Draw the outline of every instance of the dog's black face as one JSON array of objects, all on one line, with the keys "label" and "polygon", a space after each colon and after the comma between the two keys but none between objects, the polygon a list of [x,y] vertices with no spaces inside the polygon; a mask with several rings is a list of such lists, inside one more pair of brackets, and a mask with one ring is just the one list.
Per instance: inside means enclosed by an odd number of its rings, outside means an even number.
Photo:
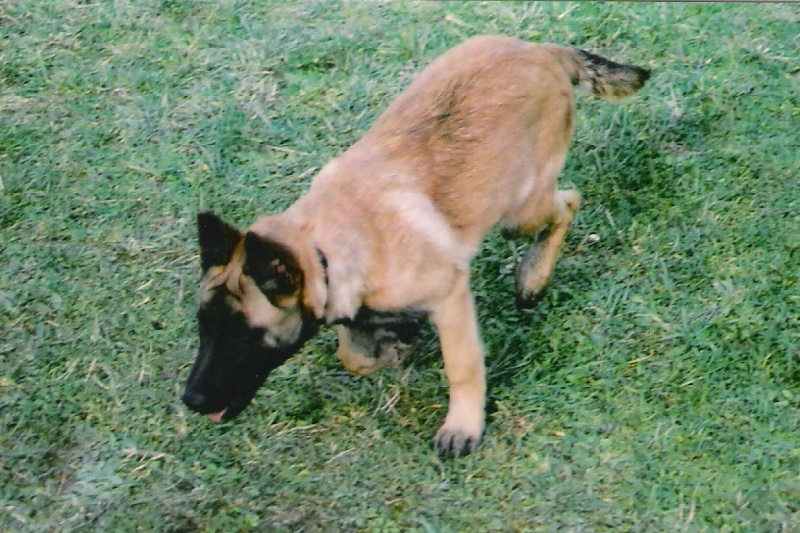
[{"label": "dog's black face", "polygon": [[232,419],[247,407],[270,372],[290,358],[315,332],[317,320],[299,304],[297,294],[303,278],[287,251],[274,243],[266,243],[250,233],[245,236],[212,215],[203,214],[198,217],[202,266],[205,274],[201,290],[201,302],[197,315],[200,343],[197,356],[186,383],[182,399],[189,408],[216,421]]},{"label": "dog's black face", "polygon": [[296,336],[291,339],[283,339],[277,346],[269,341],[275,337],[265,328],[251,326],[243,314],[229,309],[223,303],[227,296],[221,291],[206,305],[201,306],[197,314],[197,321],[200,339],[198,354],[186,383],[182,399],[189,408],[201,414],[209,415],[216,421],[232,419],[247,407],[272,370],[278,367],[295,354],[314,333],[315,325],[312,317],[304,317]]}]

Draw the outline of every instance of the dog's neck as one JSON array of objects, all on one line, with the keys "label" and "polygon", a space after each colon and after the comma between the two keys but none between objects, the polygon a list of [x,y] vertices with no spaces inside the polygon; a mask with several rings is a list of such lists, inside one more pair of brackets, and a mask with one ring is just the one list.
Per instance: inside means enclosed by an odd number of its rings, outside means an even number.
[{"label": "dog's neck", "polygon": [[318,317],[321,322],[329,324],[337,323],[342,320],[352,320],[362,305],[361,297],[362,293],[360,277],[353,275],[352,271],[353,265],[345,258],[339,257],[334,253],[329,263],[329,256],[320,247],[316,247],[316,254],[322,271],[321,282],[326,294],[324,310],[322,316]]},{"label": "dog's neck", "polygon": [[316,247],[316,253],[322,270],[324,287],[327,294],[325,310],[322,316],[318,318],[318,322],[324,324],[332,324],[337,323],[339,319],[331,315],[329,308],[330,302],[330,281],[328,267],[328,261],[324,252],[318,247]]}]

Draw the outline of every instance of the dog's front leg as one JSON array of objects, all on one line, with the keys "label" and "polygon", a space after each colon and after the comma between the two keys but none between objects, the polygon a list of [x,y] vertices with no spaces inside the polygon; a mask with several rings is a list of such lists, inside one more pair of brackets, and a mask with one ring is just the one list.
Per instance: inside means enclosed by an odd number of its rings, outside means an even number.
[{"label": "dog's front leg", "polygon": [[338,325],[337,330],[339,342],[337,356],[347,370],[355,374],[365,376],[370,375],[384,368],[397,365],[400,360],[399,345],[394,343],[381,343],[375,330],[350,328]]},{"label": "dog's front leg", "polygon": [[474,303],[469,287],[469,272],[458,272],[456,283],[448,296],[435,307],[432,314],[432,320],[438,331],[443,356],[445,373],[449,383],[450,405],[445,421],[434,440],[434,444],[440,454],[466,455],[476,450],[480,442],[484,427],[485,389],[485,373],[483,348],[478,328]]}]

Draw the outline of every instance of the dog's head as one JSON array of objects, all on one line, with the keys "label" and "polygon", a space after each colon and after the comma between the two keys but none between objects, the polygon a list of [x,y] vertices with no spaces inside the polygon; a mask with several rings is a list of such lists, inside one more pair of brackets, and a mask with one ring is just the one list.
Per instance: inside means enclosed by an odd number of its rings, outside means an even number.
[{"label": "dog's head", "polygon": [[200,339],[199,349],[185,386],[182,399],[189,408],[218,422],[231,419],[247,407],[271,371],[289,359],[314,333],[325,306],[324,270],[313,246],[299,230],[274,218],[261,219],[246,232],[240,232],[211,213],[200,213],[197,218],[201,256],[202,277],[197,321]]}]

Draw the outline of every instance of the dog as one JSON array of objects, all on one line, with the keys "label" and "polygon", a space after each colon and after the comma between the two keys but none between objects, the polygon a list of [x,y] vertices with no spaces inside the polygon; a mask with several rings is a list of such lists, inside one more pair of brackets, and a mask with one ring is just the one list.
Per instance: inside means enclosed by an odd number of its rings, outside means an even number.
[{"label": "dog", "polygon": [[476,451],[484,431],[486,385],[483,347],[470,288],[470,263],[488,232],[497,227],[537,237],[523,258],[516,274],[516,300],[521,307],[534,305],[548,285],[560,249],[582,199],[576,190],[558,190],[556,181],[564,163],[573,128],[574,110],[573,86],[586,85],[594,95],[614,100],[637,92],[651,75],[649,70],[612,61],[580,49],[497,36],[473,37],[435,59],[388,107],[359,141],[319,170],[306,194],[280,215],[261,217],[243,232],[211,213],[197,214],[202,276],[198,309],[199,349],[181,397],[188,408],[217,422],[232,419],[247,407],[271,371],[293,356],[322,324],[335,325],[338,337],[337,355],[345,369],[364,376],[397,363],[400,353],[428,319],[438,333],[449,390],[449,409],[433,443],[440,454],[464,455]]}]

